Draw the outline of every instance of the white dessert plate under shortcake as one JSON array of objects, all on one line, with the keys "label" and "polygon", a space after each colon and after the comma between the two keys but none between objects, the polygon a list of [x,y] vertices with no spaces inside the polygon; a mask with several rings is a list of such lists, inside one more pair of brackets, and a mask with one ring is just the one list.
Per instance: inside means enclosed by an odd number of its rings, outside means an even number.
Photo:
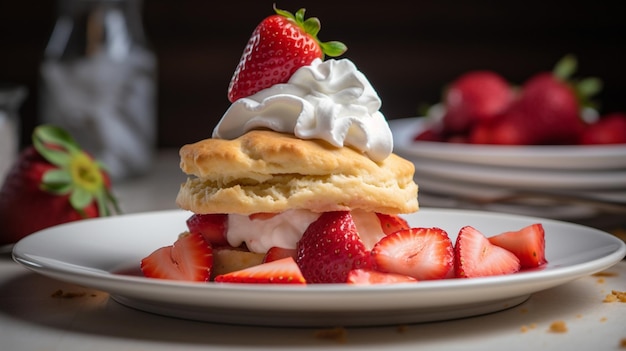
[{"label": "white dessert plate under shortcake", "polygon": [[617,169],[626,169],[626,145],[595,145],[591,146],[573,145],[558,145],[542,146],[538,145],[524,146],[480,145],[438,142],[414,141],[413,139],[419,132],[424,130],[429,122],[427,118],[421,117],[390,120],[389,124],[394,138],[394,151],[400,155],[415,161],[417,159],[426,159],[455,162],[465,164],[510,167],[517,167],[546,170],[584,170],[593,171]]},{"label": "white dessert plate under shortcake", "polygon": [[172,244],[179,233],[184,230],[189,213],[181,210],[142,213],[78,221],[42,230],[23,239],[14,246],[13,255],[15,261],[38,273],[64,281],[105,291],[121,304],[144,311],[170,316],[210,322],[252,325],[279,326],[365,326],[399,324],[445,320],[495,312],[521,304],[536,292],[554,287],[610,267],[626,256],[626,244],[615,236],[591,228],[559,221],[530,217],[482,212],[438,209],[421,209],[418,213],[404,216],[412,226],[440,227],[447,231],[453,241],[461,226],[472,225],[488,236],[522,227],[537,222],[543,223],[546,235],[546,253],[548,264],[541,268],[502,276],[466,279],[452,279],[388,285],[359,286],[342,284],[295,286],[177,282],[142,277],[139,272],[139,261],[158,247]]}]

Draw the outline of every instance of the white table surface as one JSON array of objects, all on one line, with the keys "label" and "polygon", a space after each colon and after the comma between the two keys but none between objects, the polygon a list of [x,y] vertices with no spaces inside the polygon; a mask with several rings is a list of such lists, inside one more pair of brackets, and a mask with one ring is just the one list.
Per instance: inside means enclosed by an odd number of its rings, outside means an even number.
[{"label": "white table surface", "polygon": [[[603,303],[605,296],[613,290],[626,291],[626,261],[622,261],[605,271],[612,273],[605,276],[587,276],[561,286],[533,294],[529,300],[520,305],[504,311],[481,316],[441,322],[385,327],[347,328],[341,330],[341,338],[323,338],[318,334],[327,330],[316,328],[276,328],[224,325],[185,320],[155,315],[125,307],[110,299],[107,293],[51,279],[32,272],[14,262],[8,253],[0,254],[0,350],[12,351],[29,350],[117,350],[274,350],[278,349],[379,350],[538,350],[613,350],[626,349],[626,302]],[[185,178],[179,170],[176,151],[161,152],[153,173],[149,176],[116,184],[115,188],[125,213],[170,209],[176,208],[174,201],[179,185]],[[550,324],[562,320],[567,326],[567,332],[557,333],[550,331]],[[57,291],[76,295],[72,298],[54,297]]]}]

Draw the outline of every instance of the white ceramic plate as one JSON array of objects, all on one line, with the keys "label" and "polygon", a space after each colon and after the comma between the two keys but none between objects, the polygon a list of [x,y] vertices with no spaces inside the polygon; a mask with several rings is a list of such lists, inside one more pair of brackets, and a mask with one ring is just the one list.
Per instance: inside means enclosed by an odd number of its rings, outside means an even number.
[{"label": "white ceramic plate", "polygon": [[538,191],[494,187],[490,185],[463,182],[446,179],[441,177],[420,175],[417,179],[420,189],[419,197],[420,203],[423,207],[436,207],[481,210],[534,216],[576,222],[580,220],[593,217],[605,212],[610,213],[626,213],[626,189],[619,191],[615,189],[586,191],[577,189],[557,190],[553,189]]},{"label": "white ceramic plate", "polygon": [[106,291],[118,302],[145,311],[166,315],[212,322],[280,326],[358,326],[400,324],[451,319],[499,311],[524,302],[532,293],[559,285],[610,267],[624,257],[626,250],[624,242],[609,234],[583,226],[538,218],[470,211],[424,209],[406,217],[412,226],[437,226],[447,230],[453,241],[462,225],[472,225],[489,235],[539,222],[543,223],[546,233],[546,253],[549,263],[542,269],[495,277],[426,281],[410,284],[367,286],[352,286],[341,284],[298,286],[281,286],[179,282],[145,278],[137,275],[140,260],[158,247],[171,244],[183,229],[188,213],[180,210],[136,214],[79,221],[46,229],[22,239],[14,246],[13,257],[17,262],[36,272],[65,281]]},{"label": "white ceramic plate", "polygon": [[425,128],[427,122],[426,118],[406,118],[388,121],[394,136],[394,151],[410,159],[421,158],[440,160],[444,160],[470,164],[562,170],[591,170],[626,169],[626,145],[569,146],[504,146],[460,144],[436,142],[413,141],[414,136]]},{"label": "white ceramic plate", "polygon": [[475,184],[501,187],[511,189],[543,189],[556,190],[573,189],[577,190],[586,189],[626,189],[626,170],[619,170],[615,169],[599,171],[575,170],[540,170],[524,168],[512,168],[504,166],[472,165],[473,164],[427,159],[412,159],[415,165],[415,177],[418,182],[421,176],[427,176],[433,178],[451,180],[467,184],[468,187]]}]

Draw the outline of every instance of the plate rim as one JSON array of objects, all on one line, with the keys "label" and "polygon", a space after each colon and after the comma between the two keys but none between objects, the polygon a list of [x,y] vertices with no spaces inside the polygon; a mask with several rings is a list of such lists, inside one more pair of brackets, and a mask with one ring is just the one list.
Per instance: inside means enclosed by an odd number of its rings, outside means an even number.
[{"label": "plate rim", "polygon": [[553,170],[547,171],[524,168],[516,168],[491,165],[474,165],[469,163],[453,162],[425,158],[416,162],[415,176],[418,181],[420,176],[440,177],[445,179],[470,185],[474,184],[501,187],[507,189],[552,189],[557,190],[580,189],[597,189],[601,190],[626,188],[626,171],[617,169],[598,171],[581,170],[577,171],[565,170]]}]

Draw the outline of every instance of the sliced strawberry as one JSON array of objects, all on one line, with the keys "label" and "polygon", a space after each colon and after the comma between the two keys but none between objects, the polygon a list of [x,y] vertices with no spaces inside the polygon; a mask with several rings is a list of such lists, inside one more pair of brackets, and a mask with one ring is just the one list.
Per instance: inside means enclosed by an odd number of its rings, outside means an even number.
[{"label": "sliced strawberry", "polygon": [[217,276],[214,282],[245,283],[288,284],[307,284],[298,266],[292,257],[287,257],[278,260],[254,266],[241,270]]},{"label": "sliced strawberry", "polygon": [[443,279],[453,267],[453,248],[452,243],[445,231],[439,228],[411,228],[398,231],[382,238],[374,247],[371,252],[375,267],[380,271],[406,275],[422,280]]},{"label": "sliced strawberry", "polygon": [[543,226],[539,222],[525,227],[517,231],[509,231],[487,238],[491,243],[507,250],[515,254],[520,261],[521,268],[532,268],[540,266],[547,263],[545,255],[545,235]]},{"label": "sliced strawberry", "polygon": [[275,261],[283,258],[290,257],[296,259],[297,253],[296,249],[291,249],[279,247],[271,247],[264,256],[263,261],[264,263],[269,262]]},{"label": "sliced strawberry", "polygon": [[397,215],[384,214],[380,213],[376,213],[381,225],[383,232],[387,235],[403,229],[409,229],[410,227],[407,221],[403,218]]},{"label": "sliced strawberry", "polygon": [[383,284],[389,284],[409,282],[418,282],[415,278],[408,276],[400,274],[381,272],[376,270],[370,269],[355,269],[348,272],[347,283],[350,284],[364,285]]},{"label": "sliced strawberry", "polygon": [[213,263],[212,247],[199,233],[182,233],[172,246],[167,246],[157,249],[141,261],[141,269],[145,277],[164,279],[192,281],[208,281],[210,277]]},{"label": "sliced strawberry", "polygon": [[228,221],[228,214],[194,214],[187,219],[186,223],[189,231],[202,234],[204,238],[214,246],[224,246],[229,244],[226,238],[227,225]]},{"label": "sliced strawberry", "polygon": [[311,223],[297,244],[297,262],[308,283],[346,283],[347,275],[350,270],[354,269],[371,267],[371,259],[368,251],[360,239],[350,212],[346,211],[324,212],[315,222]]},{"label": "sliced strawberry", "polygon": [[455,258],[454,262],[455,276],[459,278],[468,278],[488,276],[508,274],[514,273],[520,270],[520,261],[514,254],[507,250],[490,243],[486,236],[471,226],[464,226],[459,232],[454,250]]},{"label": "sliced strawberry", "polygon": [[254,30],[244,50],[230,83],[228,90],[228,99],[232,102],[279,83],[285,83],[298,68],[308,65],[316,58],[323,58],[325,54],[332,57],[341,55],[346,49],[345,45],[337,41],[321,42],[316,38],[320,28],[320,21],[315,17],[304,19],[305,8],[298,10],[295,15],[287,11],[274,8],[276,14],[265,18]]}]

